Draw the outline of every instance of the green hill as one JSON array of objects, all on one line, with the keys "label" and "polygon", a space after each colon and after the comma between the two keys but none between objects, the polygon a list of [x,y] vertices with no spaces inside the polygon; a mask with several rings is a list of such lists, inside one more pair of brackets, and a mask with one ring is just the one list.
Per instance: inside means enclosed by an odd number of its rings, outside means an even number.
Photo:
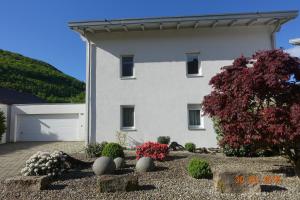
[{"label": "green hill", "polygon": [[3,50],[0,49],[0,88],[6,88],[13,89],[21,92],[25,92],[33,94],[49,102],[54,103],[62,103],[73,102],[75,103],[84,102],[85,83],[65,74],[57,69],[53,66],[47,63],[27,57],[23,56],[19,54]]}]

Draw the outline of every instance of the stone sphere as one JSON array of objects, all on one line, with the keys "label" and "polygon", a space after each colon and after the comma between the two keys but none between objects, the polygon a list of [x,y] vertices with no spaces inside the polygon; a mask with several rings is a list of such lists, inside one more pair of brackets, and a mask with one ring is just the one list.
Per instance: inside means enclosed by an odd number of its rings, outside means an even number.
[{"label": "stone sphere", "polygon": [[92,169],[96,175],[111,174],[113,173],[116,168],[116,166],[112,158],[108,157],[100,157],[95,160],[93,164]]},{"label": "stone sphere", "polygon": [[118,157],[114,159],[114,164],[115,162],[116,169],[119,169],[123,167],[124,165],[124,158],[120,157]]},{"label": "stone sphere", "polygon": [[139,172],[146,172],[154,170],[155,166],[153,159],[149,157],[143,157],[139,159],[136,164],[136,171]]}]

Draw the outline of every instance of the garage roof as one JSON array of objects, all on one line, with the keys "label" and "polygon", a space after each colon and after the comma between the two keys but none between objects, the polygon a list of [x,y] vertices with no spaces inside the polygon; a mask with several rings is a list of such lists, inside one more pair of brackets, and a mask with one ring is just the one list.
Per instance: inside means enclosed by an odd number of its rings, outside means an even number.
[{"label": "garage roof", "polygon": [[293,10],[291,11],[259,12],[251,13],[241,13],[227,14],[207,15],[189,16],[173,17],[167,17],[147,18],[125,19],[120,19],[92,21],[85,21],[69,22],[69,27],[74,30],[82,34],[87,31],[92,33],[99,32],[116,32],[139,31],[171,29],[197,28],[206,27],[219,27],[242,26],[265,25],[280,25],[298,16],[298,11]]},{"label": "garage roof", "polygon": [[4,88],[0,88],[0,104],[5,104],[9,105],[14,104],[22,104],[41,103],[46,103],[45,101],[31,94],[27,93],[20,92],[10,89]]}]

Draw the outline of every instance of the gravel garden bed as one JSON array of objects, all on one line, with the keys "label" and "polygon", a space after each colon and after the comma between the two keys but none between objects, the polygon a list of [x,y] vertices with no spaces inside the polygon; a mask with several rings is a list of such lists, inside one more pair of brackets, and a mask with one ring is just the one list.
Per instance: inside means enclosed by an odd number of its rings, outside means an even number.
[{"label": "gravel garden bed", "polygon": [[[51,185],[47,190],[36,192],[24,192],[4,191],[3,185],[0,183],[0,199],[29,199],[33,200],[36,199],[81,199],[79,200],[88,199],[300,199],[300,181],[291,173],[286,174],[290,166],[285,159],[281,157],[257,158],[230,158],[226,157],[221,154],[214,155],[210,154],[196,154],[184,152],[171,152],[166,162],[155,162],[156,166],[156,171],[139,174],[139,180],[140,190],[131,192],[101,193],[97,192],[96,183],[96,177],[91,169],[73,170],[61,176],[58,180],[54,180]],[[201,179],[194,179],[189,176],[186,169],[188,161],[194,157],[199,157],[208,161],[211,165],[212,171],[228,169],[245,170],[272,175],[282,176],[282,181],[278,187],[269,186],[265,192],[250,194],[226,194],[215,192],[213,185],[213,180]],[[136,162],[135,157],[135,152],[131,151],[126,151],[126,169],[116,172],[119,174],[135,173],[134,168]],[[88,161],[94,161],[91,159],[87,159],[82,155],[79,154],[74,157]],[[287,170],[282,169],[287,168]]]}]

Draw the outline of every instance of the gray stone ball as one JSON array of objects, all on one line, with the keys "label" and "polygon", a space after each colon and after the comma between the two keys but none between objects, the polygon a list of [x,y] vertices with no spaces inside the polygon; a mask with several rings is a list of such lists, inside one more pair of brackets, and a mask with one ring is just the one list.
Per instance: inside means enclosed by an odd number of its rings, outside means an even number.
[{"label": "gray stone ball", "polygon": [[149,157],[143,157],[139,159],[136,164],[136,171],[139,172],[146,172],[153,171],[155,167],[155,165],[153,159]]},{"label": "gray stone ball", "polygon": [[92,168],[92,169],[96,175],[111,174],[113,173],[116,168],[116,166],[112,158],[102,156],[104,157],[97,158],[94,162]]},{"label": "gray stone ball", "polygon": [[124,158],[120,157],[118,157],[114,159],[114,162],[116,166],[116,169],[119,169],[123,167],[124,165]]}]

